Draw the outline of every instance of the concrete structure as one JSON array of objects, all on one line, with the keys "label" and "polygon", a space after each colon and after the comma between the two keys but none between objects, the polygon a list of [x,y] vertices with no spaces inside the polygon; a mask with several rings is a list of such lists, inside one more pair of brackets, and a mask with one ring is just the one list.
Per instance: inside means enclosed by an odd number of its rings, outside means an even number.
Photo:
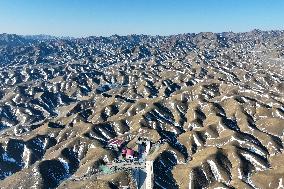
[{"label": "concrete structure", "polygon": [[137,189],[145,189],[146,183],[145,183],[147,175],[147,172],[146,174],[145,169],[133,169],[132,171],[132,175],[133,179],[135,182]]},{"label": "concrete structure", "polygon": [[151,161],[147,160],[146,162],[146,166],[145,170],[147,174],[145,182],[146,186],[143,188],[148,189],[152,189],[153,187],[154,174],[153,173],[153,161]]},{"label": "concrete structure", "polygon": [[132,176],[136,183],[137,189],[152,189],[153,187],[153,181],[154,177],[153,172],[153,161],[149,160],[145,161],[140,161],[134,160],[132,161],[124,161],[108,163],[107,166],[111,169],[115,169],[116,171],[125,170],[132,170]]},{"label": "concrete structure", "polygon": [[153,171],[153,161],[147,161],[145,162],[145,166],[144,168],[136,169],[133,170],[133,178],[136,182],[137,189],[152,189],[153,187],[153,176],[154,178]]}]

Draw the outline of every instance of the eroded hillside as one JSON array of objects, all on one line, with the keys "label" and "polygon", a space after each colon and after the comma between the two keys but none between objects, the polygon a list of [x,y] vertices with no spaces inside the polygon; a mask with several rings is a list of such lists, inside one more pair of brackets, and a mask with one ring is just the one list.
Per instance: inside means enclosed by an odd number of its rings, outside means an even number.
[{"label": "eroded hillside", "polygon": [[165,37],[135,36],[102,38],[33,40],[20,38],[18,43],[12,44],[2,42],[0,47],[2,65],[0,71],[0,188],[114,188],[132,184],[131,175],[123,171],[108,175],[97,175],[96,171],[102,158],[115,159],[118,154],[105,146],[110,139],[120,136],[130,136],[142,135],[152,142],[165,141],[152,155],[154,162],[154,188],[276,188],[284,185],[283,145],[284,139],[284,32],[255,31],[241,34],[228,33],[218,34],[209,33],[189,34]]}]

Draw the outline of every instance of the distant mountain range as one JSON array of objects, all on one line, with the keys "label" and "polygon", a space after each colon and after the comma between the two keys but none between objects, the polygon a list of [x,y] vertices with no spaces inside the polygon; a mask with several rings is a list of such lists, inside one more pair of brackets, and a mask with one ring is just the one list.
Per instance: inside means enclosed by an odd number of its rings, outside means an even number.
[{"label": "distant mountain range", "polygon": [[[80,60],[90,62],[95,62],[105,64],[111,64],[119,62],[133,62],[141,60],[146,61],[151,60],[160,61],[164,61],[168,59],[178,59],[186,57],[191,52],[195,52],[206,48],[205,56],[210,56],[208,52],[220,48],[230,48],[236,45],[241,45],[245,48],[253,48],[257,45],[272,45],[271,42],[275,41],[277,44],[283,42],[284,31],[266,31],[254,30],[250,32],[240,33],[227,32],[219,33],[202,32],[197,34],[193,33],[165,36],[132,35],[124,36],[115,35],[108,37],[97,37],[93,36],[82,38],[57,37],[46,35],[32,35],[26,36],[11,34],[0,34],[0,65],[11,65],[34,64],[44,63],[76,61]],[[278,48],[273,50],[277,53],[281,53]]]},{"label": "distant mountain range", "polygon": [[39,35],[20,35],[26,39],[37,40],[43,41],[46,40],[50,40],[65,39],[73,39],[73,37],[59,37],[48,35],[41,34]]},{"label": "distant mountain range", "polygon": [[46,41],[55,40],[66,39],[70,40],[75,38],[71,37],[59,37],[48,35],[41,34],[39,35],[23,35],[11,34],[4,33],[0,34],[0,45],[24,45],[30,43],[41,41]]}]

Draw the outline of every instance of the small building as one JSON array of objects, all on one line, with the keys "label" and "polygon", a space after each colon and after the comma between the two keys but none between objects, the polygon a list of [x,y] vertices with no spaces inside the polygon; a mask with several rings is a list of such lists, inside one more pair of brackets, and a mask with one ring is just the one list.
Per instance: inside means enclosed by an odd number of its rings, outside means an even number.
[{"label": "small building", "polygon": [[107,165],[101,165],[100,164],[99,169],[103,174],[109,174],[113,173],[113,169],[112,171]]},{"label": "small building", "polygon": [[134,150],[130,149],[126,149],[126,159],[134,159]]},{"label": "small building", "polygon": [[122,150],[122,157],[125,158],[126,156],[127,149],[125,148],[123,149]]},{"label": "small building", "polygon": [[125,148],[123,149],[122,150],[122,154],[125,155],[126,155],[127,149]]},{"label": "small building", "polygon": [[118,150],[118,149],[122,147],[122,146],[125,142],[125,141],[117,139],[112,139],[108,141],[108,146],[114,148]]}]

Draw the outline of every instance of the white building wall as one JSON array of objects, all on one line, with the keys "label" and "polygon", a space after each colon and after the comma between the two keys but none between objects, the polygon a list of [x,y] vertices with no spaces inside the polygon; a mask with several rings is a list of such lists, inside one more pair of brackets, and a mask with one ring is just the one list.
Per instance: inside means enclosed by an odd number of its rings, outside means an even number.
[{"label": "white building wall", "polygon": [[146,185],[145,189],[152,189],[153,187],[153,178],[154,180],[153,176],[154,178],[153,171],[153,161],[146,161],[146,170],[145,170],[147,174],[146,179],[145,181]]}]

